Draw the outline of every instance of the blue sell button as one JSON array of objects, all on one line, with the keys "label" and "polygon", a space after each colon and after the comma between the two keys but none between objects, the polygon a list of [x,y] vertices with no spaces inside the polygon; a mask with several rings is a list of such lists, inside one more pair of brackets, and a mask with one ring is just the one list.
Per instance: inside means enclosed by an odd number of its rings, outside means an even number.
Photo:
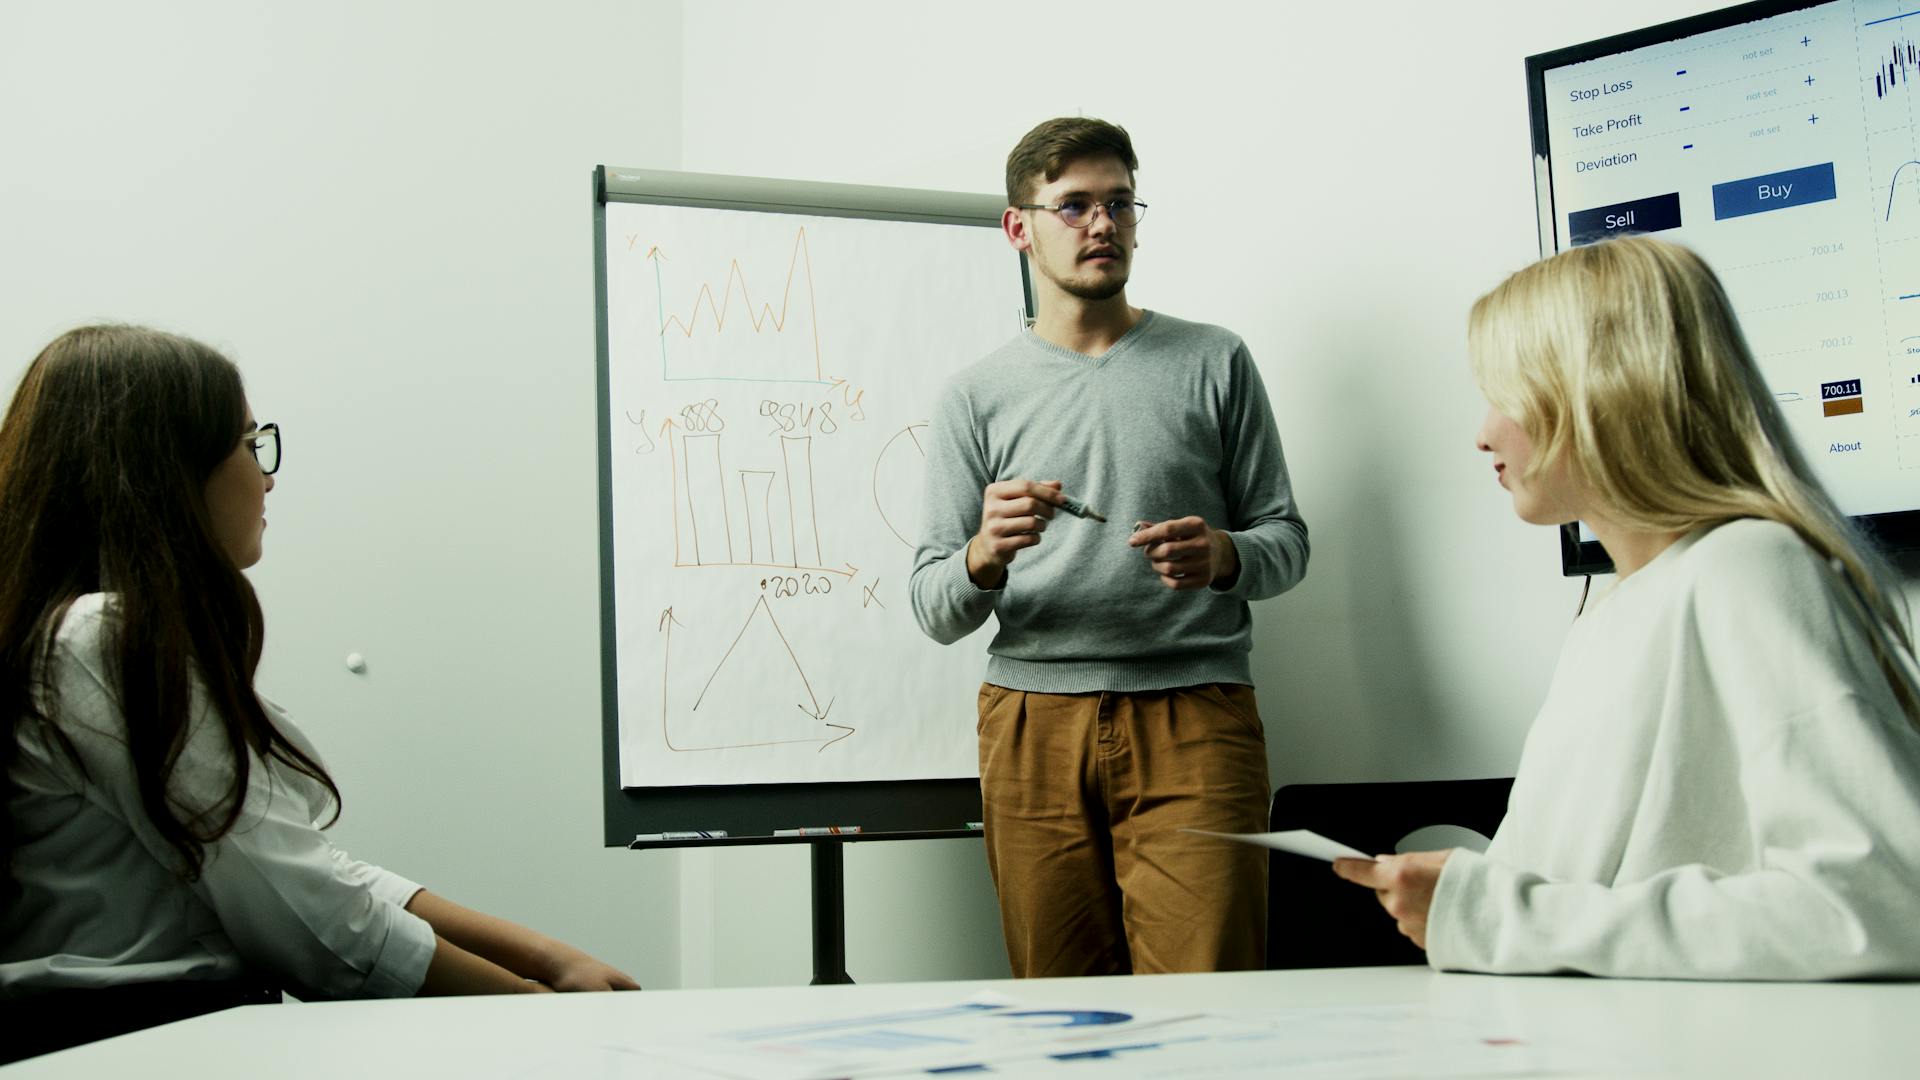
[{"label": "blue sell button", "polygon": [[1822,164],[1717,184],[1712,187],[1715,220],[1721,220],[1836,199],[1836,186],[1833,163]]}]

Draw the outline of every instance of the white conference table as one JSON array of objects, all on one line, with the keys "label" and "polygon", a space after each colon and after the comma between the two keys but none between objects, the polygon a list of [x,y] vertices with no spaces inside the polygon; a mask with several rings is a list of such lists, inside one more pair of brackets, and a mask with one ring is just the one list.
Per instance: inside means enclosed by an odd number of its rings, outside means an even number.
[{"label": "white conference table", "polygon": [[[0,1068],[4,1080],[183,1076],[196,1080],[403,1077],[509,1078],[553,1075],[572,1047],[606,1042],[610,1034],[627,1041],[954,1003],[980,991],[997,991],[1025,1004],[1233,1012],[1298,1010],[1309,1007],[1403,1006],[1448,1025],[1469,1025],[1484,1038],[1516,1039],[1556,1054],[1557,1075],[1908,1077],[1920,1075],[1920,983],[1736,984],[1440,974],[1418,967],[1215,974],[672,991],[253,1006],[197,1018]],[[576,1071],[570,1075],[668,1077],[673,1071],[649,1068]]]}]

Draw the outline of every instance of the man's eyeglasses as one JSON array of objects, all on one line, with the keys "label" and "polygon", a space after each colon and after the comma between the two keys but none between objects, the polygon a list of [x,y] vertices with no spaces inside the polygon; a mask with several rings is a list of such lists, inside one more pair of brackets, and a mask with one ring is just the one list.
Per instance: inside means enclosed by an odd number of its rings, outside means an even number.
[{"label": "man's eyeglasses", "polygon": [[277,423],[268,423],[242,435],[263,475],[273,475],[281,465],[281,434]]},{"label": "man's eyeglasses", "polygon": [[1090,226],[1098,210],[1103,209],[1116,227],[1129,228],[1137,225],[1147,209],[1147,203],[1130,199],[1117,199],[1100,202],[1084,199],[1071,199],[1055,204],[1018,204],[1019,209],[1054,211],[1067,226],[1078,229]]}]

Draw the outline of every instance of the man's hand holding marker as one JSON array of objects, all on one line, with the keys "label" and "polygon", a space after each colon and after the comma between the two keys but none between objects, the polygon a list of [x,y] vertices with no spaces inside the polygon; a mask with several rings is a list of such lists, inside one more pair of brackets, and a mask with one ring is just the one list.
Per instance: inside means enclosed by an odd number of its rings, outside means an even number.
[{"label": "man's hand holding marker", "polygon": [[[970,579],[981,589],[996,589],[1003,585],[1011,563],[1020,551],[1039,544],[1046,527],[1059,509],[1082,519],[1105,523],[1106,517],[1080,499],[1064,494],[1060,480],[1036,481],[1017,479],[991,483],[984,491],[980,528],[967,544],[966,563]],[[1169,588],[1181,590],[1230,585],[1240,571],[1236,550],[1226,533],[1212,528],[1200,517],[1190,516],[1162,522],[1137,521],[1128,545],[1142,549],[1151,568]]]}]

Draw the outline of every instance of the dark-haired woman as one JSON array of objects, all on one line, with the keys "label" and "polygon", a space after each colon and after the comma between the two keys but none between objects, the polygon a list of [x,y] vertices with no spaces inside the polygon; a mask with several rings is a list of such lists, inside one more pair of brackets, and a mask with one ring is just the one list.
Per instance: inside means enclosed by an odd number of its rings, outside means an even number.
[{"label": "dark-haired woman", "polygon": [[262,612],[242,570],[261,558],[264,499],[280,457],[277,427],[255,425],[237,369],[213,350],[189,339],[136,327],[96,325],[59,337],[32,362],[0,427],[0,718],[6,769],[0,844],[7,868],[0,912],[0,998],[15,1006],[69,990],[166,986],[169,993],[259,981],[317,998],[636,988],[632,979],[580,951],[527,929],[459,906],[334,848],[320,829],[338,815],[339,793],[314,747],[252,684],[262,647]]}]

